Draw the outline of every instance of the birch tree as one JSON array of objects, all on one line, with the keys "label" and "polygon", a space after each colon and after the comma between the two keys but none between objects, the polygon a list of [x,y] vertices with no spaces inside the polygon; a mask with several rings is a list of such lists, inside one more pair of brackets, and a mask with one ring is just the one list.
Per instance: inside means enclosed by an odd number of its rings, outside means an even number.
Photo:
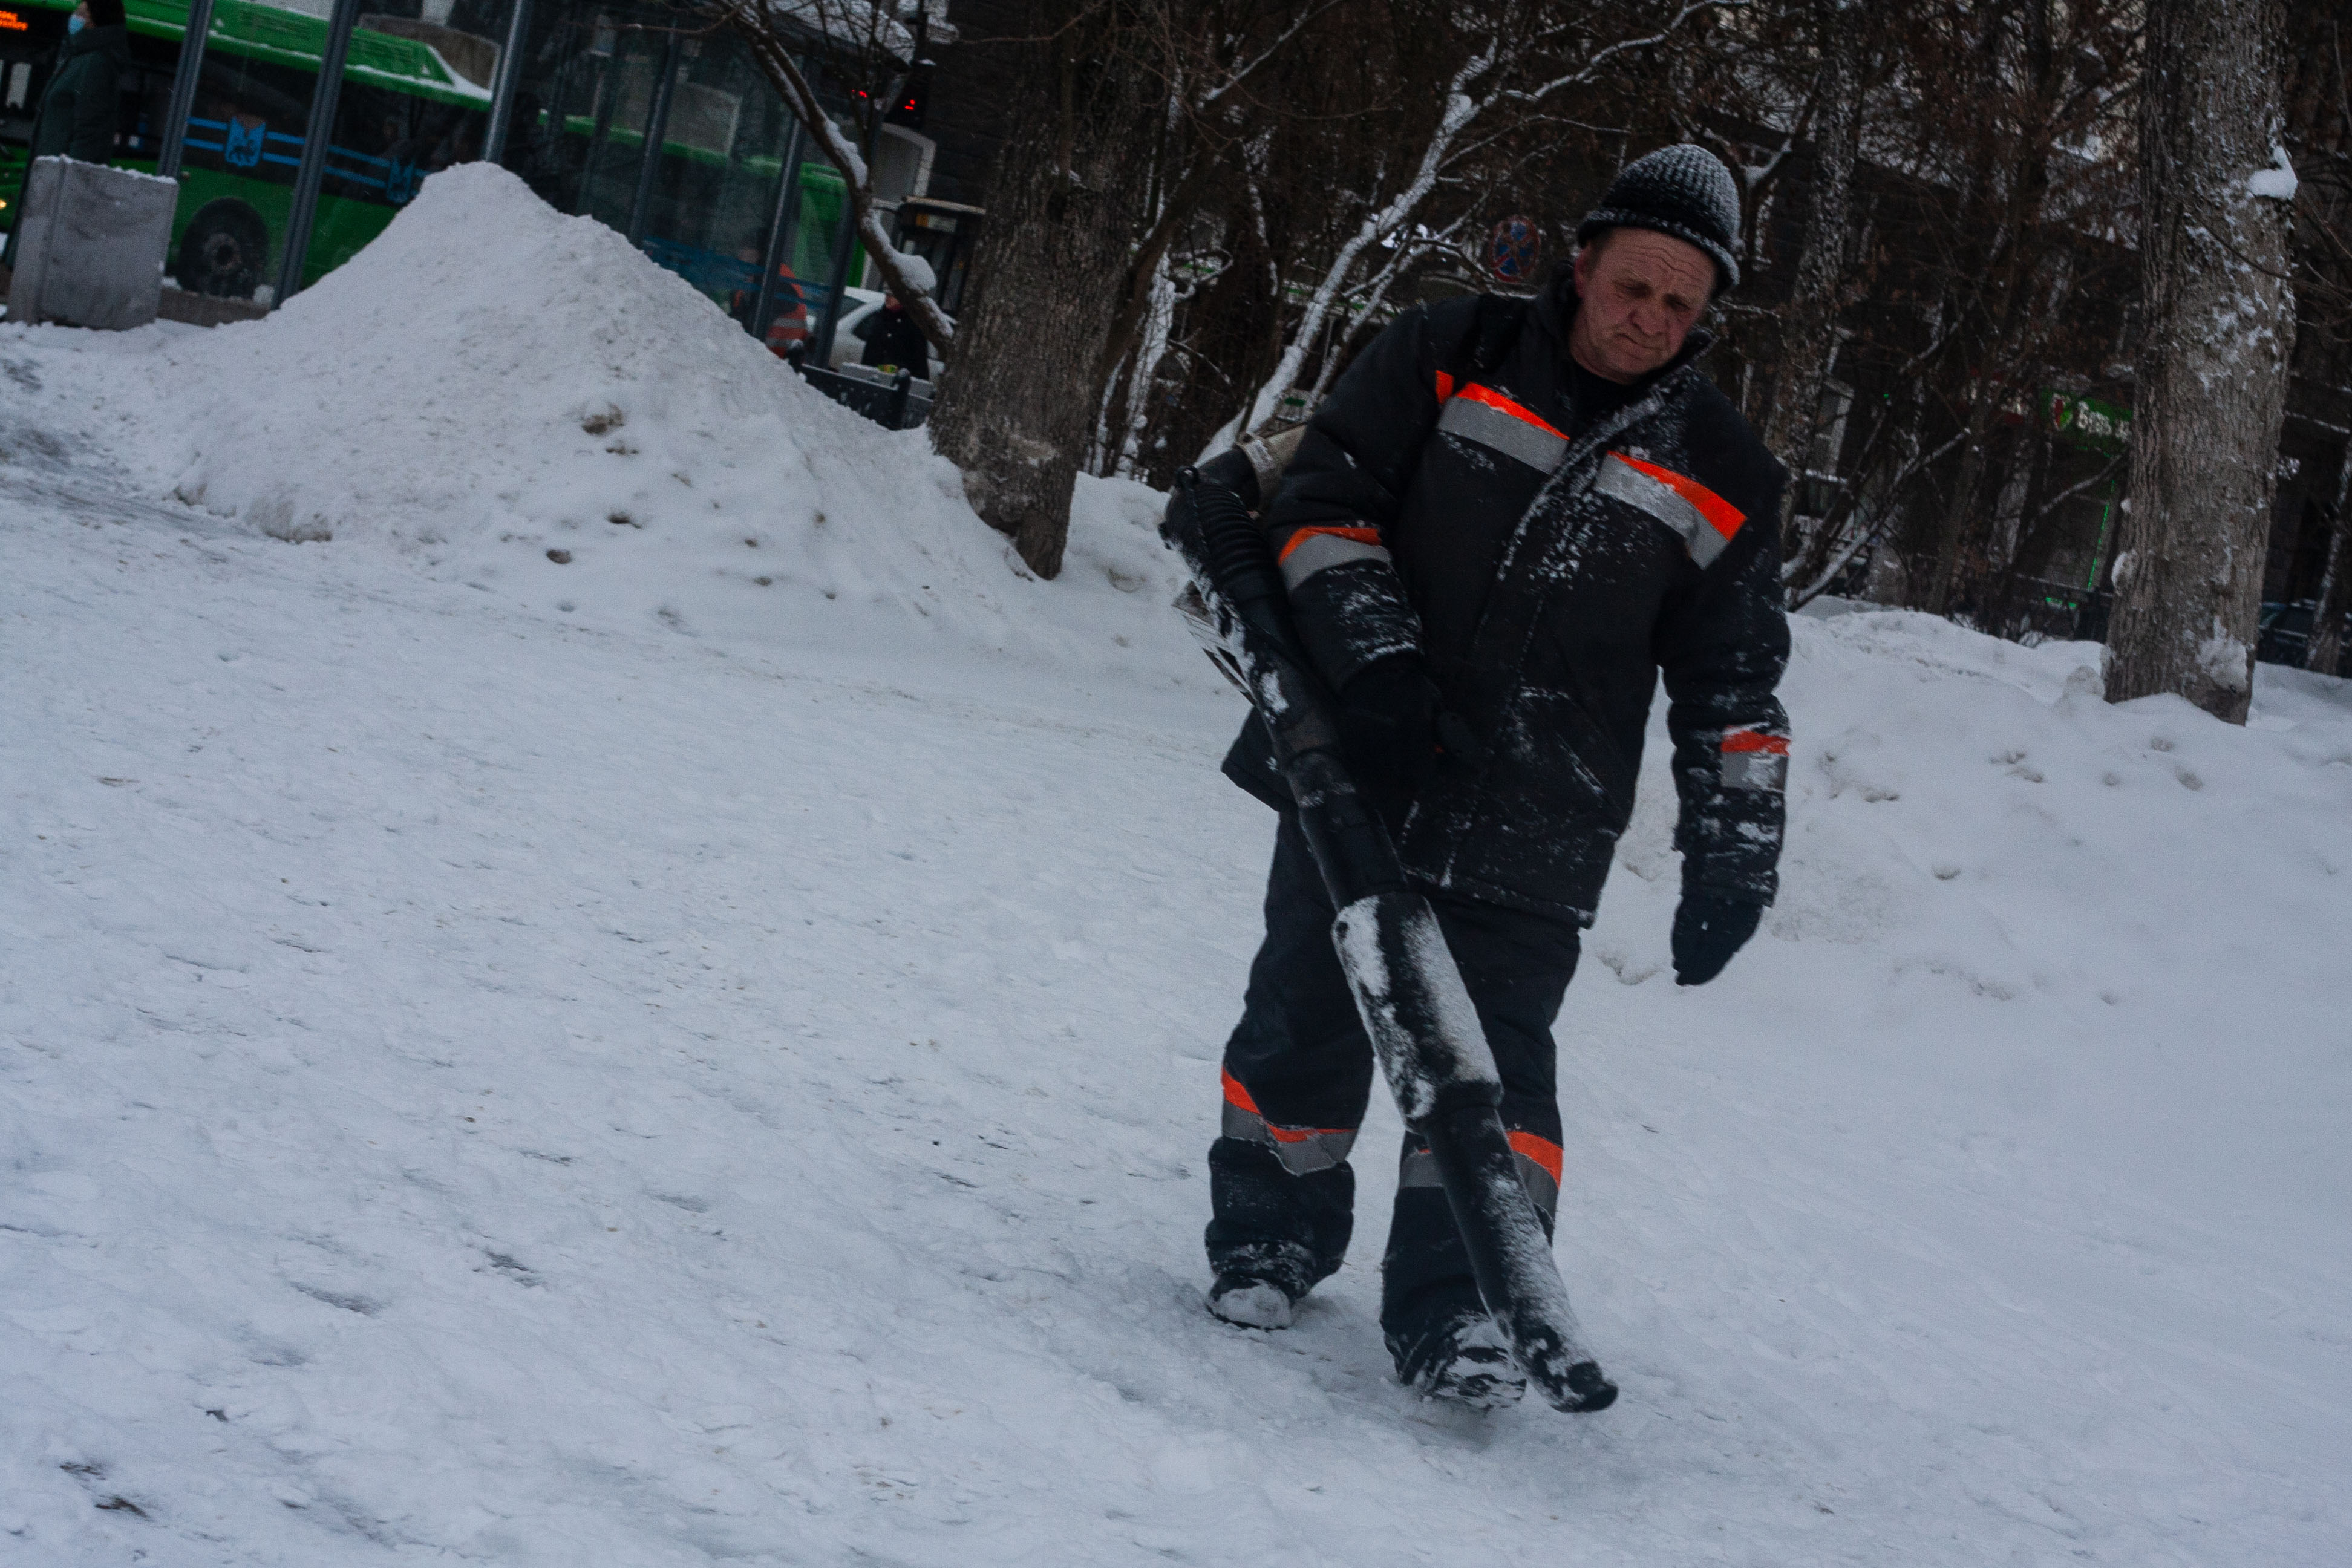
[{"label": "birch tree", "polygon": [[2230,722],[2243,723],[2249,709],[2257,618],[2294,318],[2287,271],[2288,211],[2296,181],[2281,142],[2281,9],[2276,0],[2149,0],[2141,118],[2143,331],[2137,360],[2129,503],[2115,574],[2119,596],[2113,620],[2107,695],[2116,701],[2171,690]]},{"label": "birch tree", "polygon": [[1094,452],[1098,470],[1107,474],[1131,464],[1143,426],[1139,415],[1168,347],[1176,309],[1193,289],[1191,278],[1180,282],[1172,255],[1222,185],[1247,177],[1252,164],[1262,163],[1271,123],[1296,110],[1284,96],[1283,68],[1319,40],[1328,49],[1316,63],[1329,70],[1341,67],[1340,48],[1377,10],[1370,0],[1165,0],[1155,7],[1157,72],[1165,94],[1160,133],[1148,173],[1144,217],[1120,287],[1120,303],[1103,342],[1097,365],[1103,408]]}]

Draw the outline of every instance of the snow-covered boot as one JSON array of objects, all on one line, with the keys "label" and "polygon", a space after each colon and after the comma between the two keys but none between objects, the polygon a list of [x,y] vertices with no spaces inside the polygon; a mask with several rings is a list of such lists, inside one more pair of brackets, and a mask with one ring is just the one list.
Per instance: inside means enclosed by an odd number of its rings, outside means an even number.
[{"label": "snow-covered boot", "polygon": [[1396,1356],[1400,1380],[1425,1397],[1446,1400],[1486,1411],[1515,1405],[1526,1393],[1527,1380],[1513,1363],[1505,1336],[1487,1313],[1478,1309],[1440,1321],[1407,1342],[1391,1336],[1390,1348]]},{"label": "snow-covered boot", "polygon": [[1294,1299],[1279,1283],[1236,1271],[1219,1275],[1208,1295],[1207,1306],[1213,1314],[1230,1324],[1264,1330],[1282,1330],[1291,1326]]}]

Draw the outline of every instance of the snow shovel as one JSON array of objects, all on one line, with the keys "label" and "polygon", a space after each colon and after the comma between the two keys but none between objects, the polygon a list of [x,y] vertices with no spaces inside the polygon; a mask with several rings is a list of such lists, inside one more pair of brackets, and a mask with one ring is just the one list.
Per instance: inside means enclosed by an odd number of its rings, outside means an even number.
[{"label": "snow shovel", "polygon": [[[1618,1394],[1585,1345],[1537,1210],[1521,1182],[1498,1110],[1503,1089],[1483,1028],[1428,900],[1409,887],[1387,829],[1350,779],[1340,748],[1333,699],[1297,642],[1284,582],[1244,494],[1189,468],[1181,475],[1160,533],[1187,563],[1195,587],[1179,602],[1205,649],[1257,708],[1272,734],[1277,763],[1294,797],[1303,832],[1337,910],[1334,944],[1384,1075],[1406,1125],[1428,1142],[1485,1306],[1507,1340],[1515,1362],[1553,1407],[1568,1413],[1604,1410]],[[1264,489],[1286,456],[1253,441],[1243,450]],[[1222,458],[1212,465],[1244,483],[1238,463]]]}]

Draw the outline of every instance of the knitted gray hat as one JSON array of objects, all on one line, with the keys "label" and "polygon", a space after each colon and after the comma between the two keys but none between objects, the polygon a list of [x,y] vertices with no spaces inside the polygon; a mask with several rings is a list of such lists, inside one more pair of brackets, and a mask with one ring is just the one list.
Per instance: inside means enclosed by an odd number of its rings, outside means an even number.
[{"label": "knitted gray hat", "polygon": [[1646,228],[1687,242],[1705,251],[1717,266],[1720,289],[1738,286],[1741,275],[1735,255],[1742,222],[1738,189],[1731,172],[1714,153],[1697,144],[1681,143],[1653,152],[1626,166],[1608,188],[1600,205],[1582,219],[1575,236],[1581,245],[1605,230],[1619,227]]}]

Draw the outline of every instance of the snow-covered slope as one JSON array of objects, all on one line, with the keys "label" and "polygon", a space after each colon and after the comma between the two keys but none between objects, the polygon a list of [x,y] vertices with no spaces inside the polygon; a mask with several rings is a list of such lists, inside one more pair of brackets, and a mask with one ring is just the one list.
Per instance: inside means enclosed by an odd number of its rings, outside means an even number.
[{"label": "snow-covered slope", "polygon": [[[1356,1255],[1286,1335],[1224,1330],[1199,1306],[1218,1047],[1237,1005],[1272,820],[1213,771],[1238,710],[1169,626],[1148,547],[1141,497],[1099,491],[1080,531],[1103,565],[1049,585],[1020,579],[919,448],[780,393],[705,416],[715,449],[783,454],[761,504],[923,517],[844,547],[861,583],[947,561],[997,608],[918,615],[896,588],[863,604],[719,576],[718,526],[685,510],[628,531],[603,610],[555,608],[511,509],[480,521],[470,483],[395,505],[354,475],[431,421],[413,399],[280,449],[285,494],[350,483],[331,542],[280,543],[211,468],[201,507],[170,498],[194,468],[175,389],[300,320],[116,339],[0,326],[0,1563],[666,1564],[2022,1563],[2336,1564],[2352,1553],[2352,1352],[2346,1340],[2352,689],[2265,668],[2245,731],[2164,701],[2101,704],[2081,646],[2023,649],[1899,614],[1802,622],[1786,694],[1797,728],[1787,892],[1761,936],[1717,984],[1678,991],[1664,966],[1674,879],[1661,747],[1559,1030],[1568,1161],[1559,1247],[1571,1291],[1625,1398],[1601,1417],[1465,1416],[1418,1405],[1389,1382],[1374,1315],[1388,1141],[1366,1138]],[[644,370],[540,396],[529,355],[512,368],[522,493],[563,489],[571,404],[686,377],[635,340],[607,352]],[[219,406],[255,443],[305,406],[300,389],[260,376]],[[702,605],[738,593],[779,608],[744,622]],[[314,401],[355,396],[326,364]]]},{"label": "snow-covered slope", "polygon": [[[596,220],[556,214],[503,168],[475,163],[437,174],[366,251],[266,320],[212,331],[131,333],[57,371],[52,400],[77,405],[75,425],[151,489],[259,535],[367,549],[552,618],[837,649],[983,650],[1039,662],[1206,671],[1176,629],[1134,611],[1129,595],[1167,601],[1173,579],[1151,530],[1159,505],[1140,485],[1087,479],[1063,585],[1044,597],[998,534],[975,523],[956,474],[919,433],[889,433],[818,395],[698,292]],[[1136,634],[1160,646],[1131,653]]]}]

